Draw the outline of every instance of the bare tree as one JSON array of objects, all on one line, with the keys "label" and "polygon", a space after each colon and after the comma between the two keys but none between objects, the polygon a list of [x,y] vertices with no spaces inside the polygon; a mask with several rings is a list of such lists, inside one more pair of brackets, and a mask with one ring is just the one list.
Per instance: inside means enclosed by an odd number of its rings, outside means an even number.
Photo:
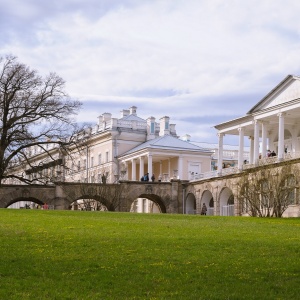
[{"label": "bare tree", "polygon": [[[5,58],[0,58],[0,186],[4,179],[13,178],[28,183],[34,181],[24,174],[17,174],[14,169],[19,168],[21,164],[29,165],[32,169],[37,168],[41,170],[46,169],[41,165],[36,165],[32,157],[31,152],[33,148],[38,149],[42,153],[46,153],[57,164],[62,164],[63,152],[67,150],[73,140],[72,132],[76,132],[75,123],[71,116],[77,113],[81,105],[80,101],[72,101],[64,91],[65,85],[64,80],[54,73],[50,73],[47,77],[43,78],[34,70],[19,62],[16,57],[8,56]],[[48,149],[49,144],[54,145],[60,149],[60,156],[52,157],[53,152]]]},{"label": "bare tree", "polygon": [[300,173],[299,166],[294,164],[284,164],[277,166],[263,166],[254,170],[247,170],[242,173],[239,182],[238,181],[239,193],[238,198],[240,207],[243,212],[255,217],[281,217],[288,207],[290,205],[298,202],[298,184],[300,177]]}]

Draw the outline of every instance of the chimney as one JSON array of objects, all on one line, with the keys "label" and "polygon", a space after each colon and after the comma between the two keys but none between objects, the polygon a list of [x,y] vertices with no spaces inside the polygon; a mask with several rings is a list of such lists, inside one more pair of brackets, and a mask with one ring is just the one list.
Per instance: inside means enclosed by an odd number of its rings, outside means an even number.
[{"label": "chimney", "polygon": [[153,117],[149,117],[147,120],[147,140],[150,140],[155,138],[155,118]]},{"label": "chimney", "polygon": [[121,118],[128,116],[130,114],[130,110],[128,109],[123,109],[121,112]]},{"label": "chimney", "polygon": [[137,107],[135,106],[134,106],[130,107],[129,111],[130,109],[130,114],[133,115],[137,116],[135,115],[138,115],[136,113]]},{"label": "chimney", "polygon": [[102,114],[103,122],[107,122],[107,121],[111,120],[111,118],[112,114],[110,113],[104,113]]},{"label": "chimney", "polygon": [[160,119],[160,131],[159,135],[162,136],[170,134],[169,119],[171,119],[167,116],[165,116]]}]

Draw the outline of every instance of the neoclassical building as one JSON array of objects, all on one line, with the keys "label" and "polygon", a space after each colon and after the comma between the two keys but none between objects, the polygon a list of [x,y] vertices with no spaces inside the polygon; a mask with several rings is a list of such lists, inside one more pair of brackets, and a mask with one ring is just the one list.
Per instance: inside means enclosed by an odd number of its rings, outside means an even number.
[{"label": "neoclassical building", "polygon": [[54,145],[48,144],[47,153],[40,147],[36,146],[28,150],[28,155],[31,159],[30,166],[24,164],[12,171],[24,174],[30,180],[46,178],[49,183],[54,180],[58,181],[81,182],[100,183],[104,182],[111,183],[123,180],[139,181],[144,174],[149,173],[149,180],[154,173],[155,180],[168,181],[172,179],[188,180],[200,173],[210,171],[212,151],[198,146],[186,141],[179,139],[176,133],[175,124],[171,124],[169,116],[163,116],[158,123],[154,117],[143,119],[137,115],[137,107],[133,106],[128,109],[123,109],[119,118],[113,117],[111,113],[104,113],[98,117],[98,123],[87,130],[79,140],[79,147],[74,147],[71,156],[67,156]]},{"label": "neoclassical building", "polygon": [[[243,170],[259,168],[274,165],[274,167],[281,165],[288,161],[293,164],[299,164],[300,152],[300,77],[291,75],[288,75],[273,89],[242,117],[219,124],[215,126],[218,132],[218,151],[217,170],[211,172],[200,174],[199,180],[191,182],[196,200],[191,197],[190,202],[196,201],[196,208],[199,212],[204,202],[208,208],[209,213],[215,215],[239,215],[243,212],[237,200],[239,188],[238,185],[239,177]],[[224,168],[224,135],[236,135],[238,143],[238,156],[237,165],[228,168]],[[298,184],[295,189],[291,194],[290,205],[283,216],[300,216],[299,195]],[[249,151],[249,159],[245,162],[245,144],[247,138],[250,144]],[[274,151],[274,156],[268,156],[271,151]],[[190,204],[190,208],[194,205]]]},{"label": "neoclassical building", "polygon": [[259,159],[267,158],[268,150],[276,152],[276,159],[280,161],[286,158],[295,157],[299,156],[300,152],[300,125],[299,121],[300,111],[300,77],[289,75],[283,80],[242,117],[219,124],[215,126],[218,132],[219,141],[218,172],[222,174],[223,152],[223,139],[224,135],[234,135],[238,136],[238,145],[239,149],[238,166],[239,171],[244,167],[244,150],[245,136],[250,140],[249,161],[250,165],[258,163]]}]

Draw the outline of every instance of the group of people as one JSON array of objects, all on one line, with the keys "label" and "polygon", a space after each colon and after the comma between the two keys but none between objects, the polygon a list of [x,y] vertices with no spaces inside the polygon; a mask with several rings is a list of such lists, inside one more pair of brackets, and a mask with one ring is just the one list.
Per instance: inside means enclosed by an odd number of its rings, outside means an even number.
[{"label": "group of people", "polygon": [[[141,177],[141,181],[147,181],[148,183],[149,179],[149,173],[146,173],[145,175]],[[155,181],[155,177],[154,173],[151,177],[151,181],[154,182]]]},{"label": "group of people", "polygon": [[272,153],[271,150],[268,150],[267,153],[267,157],[273,157],[277,155],[273,149]]}]

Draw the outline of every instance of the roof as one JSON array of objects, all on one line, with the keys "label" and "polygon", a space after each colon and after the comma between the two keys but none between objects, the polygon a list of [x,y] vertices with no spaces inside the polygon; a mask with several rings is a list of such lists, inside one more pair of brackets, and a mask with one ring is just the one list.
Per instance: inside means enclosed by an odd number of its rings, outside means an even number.
[{"label": "roof", "polygon": [[265,96],[253,107],[247,112],[247,114],[251,114],[256,111],[256,109],[260,107],[268,98],[274,94],[284,86],[288,83],[292,81],[293,79],[300,80],[300,77],[295,75],[288,75],[278,84]]},{"label": "roof", "polygon": [[141,118],[136,115],[131,114],[129,115],[128,115],[119,119],[119,120],[130,121],[134,121],[145,122],[147,121]]},{"label": "roof", "polygon": [[154,149],[174,150],[189,151],[205,152],[208,153],[212,151],[209,149],[202,148],[196,145],[169,135],[164,135],[148,141],[139,145],[136,147],[130,150],[122,155],[126,155],[142,150],[151,148]]}]

